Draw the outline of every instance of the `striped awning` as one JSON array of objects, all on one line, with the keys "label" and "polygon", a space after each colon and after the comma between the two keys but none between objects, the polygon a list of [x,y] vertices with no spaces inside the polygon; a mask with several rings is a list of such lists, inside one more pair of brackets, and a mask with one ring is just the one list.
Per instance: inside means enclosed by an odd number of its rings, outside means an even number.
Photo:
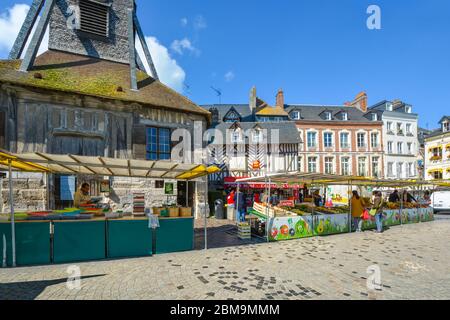
[{"label": "striped awning", "polygon": [[0,153],[0,170],[7,170],[10,162],[13,170],[17,171],[34,172],[44,172],[60,174],[75,175],[79,174],[105,176],[114,176],[144,178],[165,179],[190,180],[209,175],[220,171],[219,167],[194,164],[186,164],[167,161],[152,161],[128,159],[120,159],[100,157],[93,157],[64,154],[60,155],[40,153],[14,154],[2,151]]}]

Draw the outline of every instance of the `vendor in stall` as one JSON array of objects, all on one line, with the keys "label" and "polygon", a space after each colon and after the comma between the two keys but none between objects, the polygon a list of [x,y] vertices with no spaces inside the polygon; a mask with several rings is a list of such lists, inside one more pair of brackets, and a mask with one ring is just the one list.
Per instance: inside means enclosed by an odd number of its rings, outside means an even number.
[{"label": "vendor in stall", "polygon": [[85,205],[90,203],[91,202],[90,189],[90,185],[87,183],[83,183],[79,189],[75,192],[74,199],[74,207],[78,208],[82,205]]}]

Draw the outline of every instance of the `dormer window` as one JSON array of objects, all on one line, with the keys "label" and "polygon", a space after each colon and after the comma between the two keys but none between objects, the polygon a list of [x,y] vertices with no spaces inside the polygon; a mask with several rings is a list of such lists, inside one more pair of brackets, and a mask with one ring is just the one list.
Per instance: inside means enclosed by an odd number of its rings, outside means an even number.
[{"label": "dormer window", "polygon": [[232,108],[226,115],[224,118],[224,122],[231,123],[237,122],[240,121],[240,115]]},{"label": "dormer window", "polygon": [[348,113],[347,112],[343,112],[342,115],[342,120],[344,121],[348,121]]},{"label": "dormer window", "polygon": [[371,116],[372,121],[378,121],[378,115],[376,113],[372,113]]},{"label": "dormer window", "polygon": [[443,125],[443,132],[450,132],[450,122],[448,121],[446,122],[444,122]]},{"label": "dormer window", "polygon": [[391,103],[387,103],[386,106],[386,110],[389,111],[393,111],[393,104]]},{"label": "dormer window", "polygon": [[300,111],[295,111],[291,112],[291,119],[294,120],[299,120],[301,119],[301,115]]},{"label": "dormer window", "polygon": [[405,112],[408,113],[412,113],[412,110],[411,106],[405,106]]},{"label": "dormer window", "polygon": [[241,135],[239,130],[237,129],[236,129],[231,132],[231,142],[234,143],[239,143],[241,140]]},{"label": "dormer window", "polygon": [[259,129],[255,129],[256,130],[253,130],[252,134],[254,144],[255,143],[262,143],[263,139],[262,131]]},{"label": "dormer window", "polygon": [[109,38],[109,16],[110,4],[106,3],[106,0],[99,0],[95,1],[91,0],[79,0],[80,16],[80,31],[85,34],[89,36],[104,38]]},{"label": "dormer window", "polygon": [[329,121],[333,119],[332,118],[331,112],[325,112],[325,120]]}]

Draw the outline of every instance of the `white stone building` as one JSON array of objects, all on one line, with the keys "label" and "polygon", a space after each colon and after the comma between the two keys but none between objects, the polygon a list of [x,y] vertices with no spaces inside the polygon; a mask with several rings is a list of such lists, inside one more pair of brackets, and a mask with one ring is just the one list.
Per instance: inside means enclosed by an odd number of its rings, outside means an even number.
[{"label": "white stone building", "polygon": [[441,128],[434,131],[425,138],[425,180],[446,180],[450,179],[450,116],[444,116],[440,122]]},{"label": "white stone building", "polygon": [[418,115],[412,112],[412,106],[396,99],[395,101],[382,101],[369,108],[373,111],[377,112],[378,116],[383,122],[383,137],[385,152],[384,162],[385,176],[388,179],[414,179],[418,177],[418,156],[419,152],[418,133]]}]

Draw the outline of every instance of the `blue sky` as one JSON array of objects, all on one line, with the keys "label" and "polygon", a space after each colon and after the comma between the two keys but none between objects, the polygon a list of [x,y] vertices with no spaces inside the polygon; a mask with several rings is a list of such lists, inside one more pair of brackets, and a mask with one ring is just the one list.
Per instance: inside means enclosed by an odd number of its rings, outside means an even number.
[{"label": "blue sky", "polygon": [[[351,99],[361,91],[367,91],[370,106],[383,99],[401,99],[413,105],[415,112],[419,113],[421,126],[437,127],[437,123],[444,114],[450,114],[450,0],[370,0],[277,0],[137,0],[139,17],[146,36],[152,37],[160,50],[155,50],[154,55],[165,55],[166,64],[161,64],[160,72],[166,72],[168,80],[171,72],[177,72],[177,76],[172,78],[178,90],[182,90],[197,104],[217,103],[218,99],[210,86],[222,89],[222,103],[247,103],[251,86],[256,85],[260,97],[270,103],[274,102],[276,91],[283,87],[286,103],[340,104]],[[381,30],[370,30],[366,27],[367,9],[373,3],[381,8]],[[2,0],[0,6],[1,18],[6,20],[7,10],[17,4],[31,4],[30,0]],[[7,50],[0,46],[0,58],[7,57]]]}]

